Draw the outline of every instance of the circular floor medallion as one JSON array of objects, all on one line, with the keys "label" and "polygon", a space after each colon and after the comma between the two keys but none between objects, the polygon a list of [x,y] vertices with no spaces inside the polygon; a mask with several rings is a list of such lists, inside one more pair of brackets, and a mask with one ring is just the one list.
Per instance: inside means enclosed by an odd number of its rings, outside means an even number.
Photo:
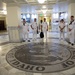
[{"label": "circular floor medallion", "polygon": [[14,67],[21,70],[30,72],[45,73],[57,72],[61,71],[66,70],[74,66],[75,64],[75,49],[71,47],[64,45],[56,43],[28,43],[30,44],[26,44],[19,46],[18,46],[9,51],[6,56],[6,59],[9,64]]}]

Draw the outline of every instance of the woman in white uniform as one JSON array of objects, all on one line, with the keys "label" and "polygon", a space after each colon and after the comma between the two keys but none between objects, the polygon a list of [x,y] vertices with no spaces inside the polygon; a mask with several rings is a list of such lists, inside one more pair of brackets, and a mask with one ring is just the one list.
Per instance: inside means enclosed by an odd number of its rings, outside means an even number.
[{"label": "woman in white uniform", "polygon": [[44,18],[44,22],[42,24],[42,29],[45,35],[47,41],[47,37],[48,25],[46,21],[46,18]]},{"label": "woman in white uniform", "polygon": [[38,26],[36,20],[38,19],[34,18],[34,21],[31,25],[31,27],[33,31],[33,40],[34,42],[37,38],[37,34]]},{"label": "woman in white uniform", "polygon": [[75,36],[74,38],[75,25],[74,16],[69,17],[71,18],[71,19],[70,23],[68,27],[69,35],[69,41],[70,39],[69,43],[73,46],[74,44],[74,40]]},{"label": "woman in white uniform", "polygon": [[26,22],[24,18],[23,21],[22,29],[23,35],[23,40],[26,41],[26,39],[29,43],[30,42],[29,37],[29,26],[27,22]]},{"label": "woman in white uniform", "polygon": [[64,34],[65,28],[65,23],[63,19],[61,19],[59,25],[60,35],[60,39],[61,41],[63,35],[63,41],[65,37],[65,32]]}]

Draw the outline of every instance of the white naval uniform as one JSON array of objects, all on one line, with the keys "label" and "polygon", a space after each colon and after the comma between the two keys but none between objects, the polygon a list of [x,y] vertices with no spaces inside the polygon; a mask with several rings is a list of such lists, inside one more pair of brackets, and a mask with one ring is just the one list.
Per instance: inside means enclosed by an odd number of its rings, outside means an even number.
[{"label": "white naval uniform", "polygon": [[[64,37],[65,36],[65,33],[64,32],[65,32],[65,28],[62,31],[60,30],[60,40],[62,38],[62,35],[63,35],[63,41],[65,37]],[[61,23],[61,22],[59,23],[59,27],[63,28],[65,26],[65,23]],[[59,28],[60,29],[60,28]]]},{"label": "white naval uniform", "polygon": [[41,30],[42,23],[40,23],[39,25],[39,29],[41,32],[42,28]]},{"label": "white naval uniform", "polygon": [[41,30],[42,23],[41,24],[40,22],[39,27]]},{"label": "white naval uniform", "polygon": [[46,38],[47,41],[47,26],[48,26],[47,22],[43,22],[42,25],[42,29]]},{"label": "white naval uniform", "polygon": [[33,32],[33,40],[36,40],[37,38],[37,22],[33,22],[32,24]]},{"label": "white naval uniform", "polygon": [[67,27],[73,30],[69,31],[69,38],[70,42],[74,44],[74,39],[75,37],[74,37],[75,25],[75,21],[73,21],[72,24],[71,24]]},{"label": "white naval uniform", "polygon": [[25,23],[25,25],[22,25],[22,29],[23,35],[23,40],[29,40],[29,33],[28,29],[29,31],[29,27],[28,23]]}]

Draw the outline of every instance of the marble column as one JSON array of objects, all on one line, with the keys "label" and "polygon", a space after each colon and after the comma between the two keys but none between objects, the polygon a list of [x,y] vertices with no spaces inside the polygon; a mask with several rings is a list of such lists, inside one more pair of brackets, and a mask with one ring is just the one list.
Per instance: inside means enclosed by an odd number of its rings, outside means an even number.
[{"label": "marble column", "polygon": [[7,20],[7,25],[9,36],[9,41],[12,42],[20,42],[21,40],[19,31],[20,31],[18,27],[20,25],[21,19],[21,12],[19,7],[17,6],[9,6],[11,7],[7,7],[7,13],[6,20],[7,18],[6,22]]},{"label": "marble column", "polygon": [[68,7],[68,18],[70,21],[70,17],[72,14],[75,18],[75,10],[74,6],[75,8],[75,3],[70,3]]},{"label": "marble column", "polygon": [[75,19],[75,7],[74,9],[75,5],[75,1],[74,3],[70,3],[68,7],[68,24],[70,21],[70,16],[73,15]]}]

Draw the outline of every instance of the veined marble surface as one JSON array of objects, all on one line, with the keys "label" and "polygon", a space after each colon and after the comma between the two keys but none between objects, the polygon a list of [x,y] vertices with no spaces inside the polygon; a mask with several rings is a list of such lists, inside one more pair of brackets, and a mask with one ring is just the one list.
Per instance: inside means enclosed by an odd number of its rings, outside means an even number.
[{"label": "veined marble surface", "polygon": [[[0,75],[75,75],[75,67],[69,69],[64,71],[52,73],[32,73],[19,70],[13,67],[8,64],[5,58],[6,58],[6,54],[12,49],[17,46],[24,45],[22,44],[26,44],[29,42],[15,43],[8,43],[9,40],[8,35],[1,35],[0,38],[0,45],[1,43],[0,48]],[[72,47],[71,45],[69,45],[66,41],[62,40],[60,42],[59,37],[59,33],[53,33],[55,32],[52,33],[48,32],[48,38],[47,42],[50,42],[62,44]],[[37,41],[33,41],[36,42],[40,42],[41,40],[42,39],[37,39]],[[30,37],[32,38],[32,34],[30,34]],[[32,39],[31,39],[31,42],[33,42]],[[45,38],[44,41],[45,42],[46,42]],[[74,49],[75,47],[75,46],[73,46]],[[39,37],[39,36],[40,35],[36,36]]]}]

